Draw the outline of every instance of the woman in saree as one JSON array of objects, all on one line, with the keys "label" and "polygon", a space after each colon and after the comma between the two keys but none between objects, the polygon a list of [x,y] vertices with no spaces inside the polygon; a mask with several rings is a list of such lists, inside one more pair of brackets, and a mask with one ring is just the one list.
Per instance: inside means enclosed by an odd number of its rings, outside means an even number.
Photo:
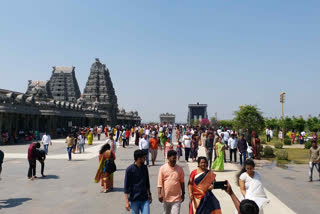
[{"label": "woman in saree", "polygon": [[213,187],[213,183],[215,180],[216,175],[212,171],[207,169],[208,167],[208,161],[206,157],[198,157],[198,168],[191,172],[188,184],[189,196],[190,199],[189,214],[221,214],[221,210],[219,202],[213,194],[212,191]]},{"label": "woman in saree", "polygon": [[92,145],[93,139],[93,134],[91,130],[88,135],[88,145]]},{"label": "woman in saree", "polygon": [[222,140],[221,136],[220,138],[219,136],[218,141],[216,144],[216,149],[217,157],[215,161],[214,161],[212,165],[212,169],[215,171],[222,172],[224,171],[224,161],[225,149],[225,145],[221,142]]},{"label": "woman in saree", "polygon": [[98,183],[101,179],[101,185],[103,188],[102,192],[105,193],[109,192],[113,190],[113,183],[114,173],[110,174],[106,172],[105,165],[106,161],[112,158],[115,160],[115,155],[111,150],[110,144],[106,143],[101,148],[99,152],[99,166],[95,179],[95,183]]},{"label": "woman in saree", "polygon": [[242,170],[238,173],[237,178],[238,176],[238,181],[243,198],[246,199],[252,200],[258,205],[259,209],[259,214],[263,214],[263,206],[265,206],[269,201],[264,190],[263,184],[262,183],[260,174],[254,170],[255,166],[255,162],[251,159],[247,159],[244,164],[244,166]]},{"label": "woman in saree", "polygon": [[254,140],[252,141],[254,141],[253,148],[253,153],[254,159],[260,159],[260,155],[261,145],[260,138],[259,140],[258,134],[255,134]]}]

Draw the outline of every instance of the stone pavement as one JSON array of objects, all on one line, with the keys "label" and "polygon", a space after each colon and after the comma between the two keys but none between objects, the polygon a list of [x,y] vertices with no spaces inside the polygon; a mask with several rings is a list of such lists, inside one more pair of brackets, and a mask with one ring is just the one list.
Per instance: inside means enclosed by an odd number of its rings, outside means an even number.
[{"label": "stone pavement", "polygon": [[[106,194],[100,192],[101,188],[100,185],[93,182],[98,165],[98,152],[104,140],[100,142],[94,141],[93,146],[86,145],[86,154],[77,154],[73,156],[73,161],[67,161],[67,154],[63,139],[61,143],[54,141],[52,147],[49,147],[49,154],[46,163],[45,173],[49,176],[45,178],[40,178],[33,181],[27,179],[28,162],[23,155],[27,152],[28,145],[5,146],[0,148],[5,152],[5,159],[3,165],[2,179],[0,182],[0,213],[9,214],[21,214],[32,213],[47,214],[56,213],[63,214],[96,213],[129,214],[125,209],[123,187],[125,170],[129,165],[133,163],[133,152],[138,148],[131,141],[131,145],[125,149],[120,146],[116,154],[116,162],[118,170],[115,174],[114,183],[114,191]],[[163,208],[161,203],[157,200],[157,179],[159,168],[164,162],[162,153],[159,151],[158,158],[156,165],[149,168],[151,188],[154,201],[151,205],[151,213],[162,213]],[[185,180],[187,183],[190,172],[187,165],[183,162],[179,163],[183,168],[185,172]],[[188,199],[183,203],[181,213],[188,213]],[[39,176],[40,165],[37,162],[37,175]],[[94,151],[97,151],[91,159],[87,158],[89,154],[93,155]],[[16,153],[14,155],[8,153]]]},{"label": "stone pavement", "polygon": [[[95,184],[93,181],[98,165],[98,152],[105,140],[104,138],[99,142],[95,139],[92,146],[85,145],[85,154],[77,154],[73,155],[73,161],[67,161],[67,154],[64,139],[53,140],[53,146],[49,148],[49,155],[47,156],[45,173],[49,176],[31,181],[27,179],[28,161],[27,163],[26,156],[28,145],[21,145],[1,146],[1,150],[5,151],[5,159],[3,165],[2,179],[0,182],[0,213],[39,213],[43,214],[58,213],[122,213],[130,213],[125,211],[124,204],[123,183],[125,170],[127,166],[133,163],[133,152],[137,148],[132,141],[130,146],[124,149],[121,146],[116,153],[117,158],[116,162],[118,170],[115,174],[114,187],[114,191],[106,194],[100,192],[101,189],[100,184]],[[270,192],[273,192],[298,213],[316,213],[319,199],[318,189],[320,182],[310,184],[306,182],[307,168],[285,171],[279,168],[258,167],[257,170],[261,172],[270,203],[264,209],[265,213],[281,213],[288,214],[295,213]],[[162,152],[159,151],[158,158],[155,166],[149,168],[151,187],[154,201],[151,206],[151,213],[162,213],[162,205],[157,199],[157,177],[159,168],[164,162]],[[235,175],[240,169],[238,164],[233,164],[227,163],[225,166],[226,172],[216,172],[218,181],[229,180],[237,196],[240,197],[240,189],[235,183]],[[214,193],[220,202],[223,213],[234,213],[234,206],[229,196],[223,190],[213,190]],[[186,192],[188,179],[191,171],[197,167],[196,163],[185,163],[183,156],[180,165],[184,168],[185,174]],[[186,194],[186,200],[183,204],[181,213],[188,213],[188,194]],[[204,148],[200,146],[199,156],[205,156]],[[37,171],[39,176],[40,165],[37,162]],[[302,176],[295,179],[297,172]],[[298,185],[294,184],[298,181]]]}]

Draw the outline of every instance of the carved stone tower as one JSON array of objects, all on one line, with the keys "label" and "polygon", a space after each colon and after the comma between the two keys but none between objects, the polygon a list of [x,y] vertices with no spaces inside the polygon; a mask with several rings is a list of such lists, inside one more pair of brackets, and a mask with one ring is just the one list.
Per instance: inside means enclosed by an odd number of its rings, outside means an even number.
[{"label": "carved stone tower", "polygon": [[92,64],[89,77],[84,90],[83,97],[87,107],[91,107],[93,106],[98,107],[99,112],[107,115],[107,119],[111,124],[115,124],[117,119],[117,108],[118,110],[117,98],[110,76],[109,70],[106,68],[105,64],[102,64],[97,58],[94,64]]},{"label": "carved stone tower", "polygon": [[75,67],[62,67],[54,66],[53,68],[52,75],[50,79],[50,87],[52,95],[55,100],[72,102],[76,102],[77,100],[80,96],[80,92],[79,88],[78,83],[75,76]]}]

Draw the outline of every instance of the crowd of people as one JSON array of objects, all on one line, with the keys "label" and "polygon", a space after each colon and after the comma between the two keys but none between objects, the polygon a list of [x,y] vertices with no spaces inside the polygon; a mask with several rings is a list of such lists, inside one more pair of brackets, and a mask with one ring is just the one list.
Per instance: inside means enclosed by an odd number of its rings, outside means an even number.
[{"label": "crowd of people", "polygon": [[[223,172],[227,157],[230,163],[238,164],[237,160],[239,156],[242,169],[237,175],[239,187],[242,195],[240,201],[235,194],[227,180],[220,188],[229,194],[238,213],[263,213],[263,208],[268,200],[263,188],[260,174],[256,172],[254,159],[260,159],[261,144],[258,135],[254,132],[246,136],[228,128],[221,127],[217,129],[196,127],[185,125],[174,126],[169,124],[165,125],[150,124],[133,127],[117,126],[113,127],[109,126],[104,127],[100,125],[92,128],[88,127],[79,128],[75,127],[71,129],[65,140],[68,156],[68,160],[72,161],[72,154],[85,152],[85,144],[92,145],[94,137],[101,141],[101,134],[105,135],[106,140],[99,152],[99,165],[94,181],[101,184],[103,193],[113,192],[114,174],[116,170],[116,158],[117,148],[129,146],[129,142],[133,142],[137,148],[133,155],[134,163],[126,168],[124,183],[125,205],[126,209],[134,214],[142,213],[143,214],[150,213],[150,205],[153,199],[151,192],[148,167],[154,166],[158,156],[162,154],[165,162],[160,168],[158,174],[158,199],[163,205],[163,213],[180,213],[181,205],[185,200],[184,169],[178,165],[184,155],[185,162],[197,162],[198,168],[190,173],[187,188],[190,202],[189,207],[189,214],[202,213],[221,213],[220,201],[212,193],[216,180],[216,172]],[[49,146],[53,146],[50,134],[44,133],[41,140],[30,144],[28,150],[28,157],[29,167],[27,176],[31,180],[36,179],[36,160],[41,163],[41,175],[45,178],[44,169],[46,157],[49,152]],[[314,168],[318,169],[320,179],[320,149],[314,139],[310,151],[310,162],[309,181],[312,181],[312,173]],[[206,156],[198,156],[199,147],[204,147]],[[0,150],[0,175],[1,173],[4,153]],[[226,151],[229,151],[229,157],[226,156]],[[176,139],[172,138],[174,132]],[[271,134],[270,130],[265,134]]]},{"label": "crowd of people", "polygon": [[[213,128],[203,129],[196,127],[164,125],[146,125],[123,130],[119,127],[108,134],[109,138],[102,147],[99,154],[99,165],[95,179],[95,183],[101,181],[102,191],[106,193],[112,191],[113,185],[114,171],[107,173],[108,166],[112,168],[115,164],[116,156],[116,148],[121,145],[121,141],[124,141],[123,148],[132,139],[138,148],[134,153],[134,162],[126,169],[124,182],[125,204],[126,209],[134,214],[142,213],[143,214],[150,213],[150,205],[153,199],[150,188],[149,171],[148,169],[151,165],[149,161],[154,165],[159,151],[162,151],[163,158],[165,159],[165,164],[160,167],[158,174],[158,199],[163,205],[163,213],[168,214],[180,213],[181,205],[185,199],[184,169],[177,164],[184,152],[184,158],[186,162],[193,161],[198,163],[198,169],[192,171],[187,185],[190,198],[189,213],[221,213],[221,208],[218,200],[211,191],[216,177],[215,171],[223,171],[226,160],[225,155],[227,148],[230,153],[230,162],[237,163],[237,151],[240,155],[240,161],[243,168],[239,177],[239,183],[242,194],[242,202],[236,197],[231,188],[227,180],[222,188],[231,196],[236,208],[239,213],[262,213],[263,207],[268,201],[263,189],[260,175],[254,171],[254,162],[251,158],[253,157],[258,158],[257,148],[258,144],[258,137],[253,132],[253,145],[246,140],[244,135],[240,135],[234,131],[222,128],[215,130]],[[204,146],[207,157],[202,156],[198,157],[198,151],[200,146]],[[118,142],[117,131],[120,130],[119,136],[129,136],[129,139],[125,137]],[[176,143],[171,139],[174,131],[176,135]],[[248,153],[250,146],[252,151]],[[149,159],[149,153],[152,155]]]}]

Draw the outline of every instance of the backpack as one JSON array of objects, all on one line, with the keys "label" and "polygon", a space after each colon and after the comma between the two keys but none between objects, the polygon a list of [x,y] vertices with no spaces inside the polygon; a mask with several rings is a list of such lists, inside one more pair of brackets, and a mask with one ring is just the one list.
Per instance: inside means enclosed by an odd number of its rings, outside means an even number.
[{"label": "backpack", "polygon": [[110,158],[108,158],[110,159],[105,161],[105,165],[104,168],[103,173],[108,172],[106,173],[111,174],[117,170],[117,168],[114,161],[113,156],[112,154]]}]

